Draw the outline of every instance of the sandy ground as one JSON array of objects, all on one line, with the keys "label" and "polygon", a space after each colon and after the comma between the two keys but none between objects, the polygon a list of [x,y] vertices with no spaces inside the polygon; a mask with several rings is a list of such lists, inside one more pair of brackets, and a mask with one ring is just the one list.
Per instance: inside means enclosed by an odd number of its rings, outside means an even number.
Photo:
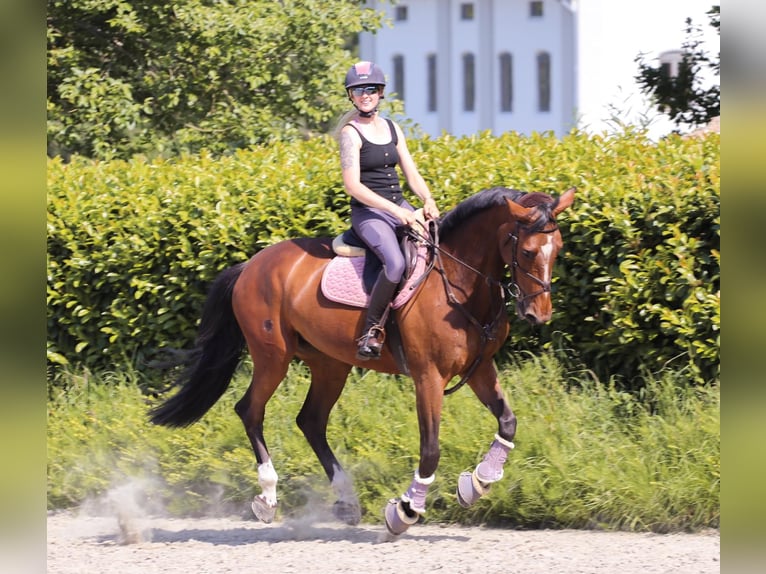
[{"label": "sandy ground", "polygon": [[47,573],[52,574],[107,574],[160,573],[167,574],[263,572],[283,574],[431,572],[488,574],[631,573],[705,574],[720,572],[720,532],[713,530],[698,534],[677,534],[665,535],[566,530],[541,530],[531,531],[417,524],[394,540],[389,541],[384,524],[347,526],[317,515],[265,524],[237,517],[191,519],[144,517],[121,523],[113,516],[89,516],[72,512],[54,512],[47,516]]}]

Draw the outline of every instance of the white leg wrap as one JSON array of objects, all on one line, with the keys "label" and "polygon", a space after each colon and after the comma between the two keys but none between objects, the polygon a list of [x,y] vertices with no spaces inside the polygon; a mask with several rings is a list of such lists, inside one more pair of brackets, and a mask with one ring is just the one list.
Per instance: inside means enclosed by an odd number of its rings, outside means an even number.
[{"label": "white leg wrap", "polygon": [[494,437],[499,443],[507,447],[512,450],[515,448],[515,444],[511,441],[508,441],[504,439],[497,434],[495,434]]},{"label": "white leg wrap", "polygon": [[421,478],[418,471],[416,469],[414,476],[414,480],[420,484],[428,486],[434,482],[435,478],[435,473],[430,476],[425,478]]},{"label": "white leg wrap", "polygon": [[276,488],[278,480],[278,476],[270,459],[267,462],[263,463],[258,466],[258,482],[262,489],[262,497],[270,506],[276,506],[277,502],[277,495]]},{"label": "white leg wrap", "polygon": [[435,479],[435,474],[425,478],[421,478],[418,471],[416,471],[412,482],[406,492],[402,495],[401,500],[407,502],[412,510],[419,514],[424,514],[426,510],[425,505],[427,492],[429,486]]},{"label": "white leg wrap", "polygon": [[495,482],[499,480],[503,477],[503,466],[506,460],[508,454],[514,447],[513,443],[501,438],[496,433],[495,438],[483,460],[477,466],[474,471],[475,476],[483,483],[487,484]]}]

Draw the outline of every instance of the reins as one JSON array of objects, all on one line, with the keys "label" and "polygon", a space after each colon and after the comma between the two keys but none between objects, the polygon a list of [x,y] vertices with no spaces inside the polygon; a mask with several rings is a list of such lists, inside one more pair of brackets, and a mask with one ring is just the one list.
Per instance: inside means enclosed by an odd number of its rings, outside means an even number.
[{"label": "reins", "polygon": [[[481,362],[484,348],[488,341],[494,340],[493,333],[500,319],[505,308],[505,304],[501,303],[497,314],[491,323],[483,325],[474,317],[456,297],[447,277],[441,256],[443,254],[480,276],[490,285],[494,284],[500,287],[501,301],[505,302],[505,291],[509,289],[503,283],[493,279],[440,247],[438,235],[438,225],[433,225],[432,233],[421,234],[412,228],[408,228],[407,232],[413,238],[423,242],[433,250],[434,256],[429,272],[434,266],[434,260],[438,272],[442,278],[446,294],[449,302],[456,306],[477,329],[480,335],[481,350],[477,355],[458,383],[451,387],[444,390],[444,395],[447,396],[453,393],[463,386],[470,378]],[[434,239],[429,238],[432,234]]]},{"label": "reins", "polygon": [[[458,390],[467,382],[478,367],[482,359],[484,348],[489,341],[495,340],[494,332],[505,310],[505,293],[520,302],[550,291],[550,282],[546,282],[533,275],[519,264],[517,255],[520,224],[517,220],[515,233],[509,233],[506,242],[513,240],[511,271],[511,278],[508,284],[494,279],[443,249],[439,244],[438,227],[433,221],[429,221],[430,230],[421,223],[425,230],[425,235],[410,227],[405,232],[414,240],[423,242],[433,250],[434,256],[428,269],[421,278],[422,281],[434,267],[434,262],[443,282],[448,301],[458,308],[479,332],[481,349],[458,383],[451,387],[444,390],[444,395],[448,396]],[[490,289],[494,285],[499,287],[501,303],[494,318],[490,323],[482,325],[457,298],[447,277],[441,255],[446,255],[451,259],[484,279]],[[533,293],[524,294],[516,279],[516,270],[520,271],[542,287]],[[559,226],[555,226],[551,229],[538,231],[538,233],[551,233],[557,230]]]}]

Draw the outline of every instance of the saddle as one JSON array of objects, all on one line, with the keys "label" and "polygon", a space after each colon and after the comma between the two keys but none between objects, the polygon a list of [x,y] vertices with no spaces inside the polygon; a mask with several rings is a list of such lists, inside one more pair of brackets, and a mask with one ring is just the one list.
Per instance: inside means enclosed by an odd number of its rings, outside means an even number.
[{"label": "saddle", "polygon": [[[322,292],[329,300],[363,309],[368,306],[372,287],[382,268],[382,264],[375,254],[369,250],[353,230],[349,229],[333,239],[333,249],[336,255],[325,268],[320,283]],[[420,210],[419,220],[431,241],[426,241],[416,233],[404,233],[400,241],[400,246],[405,257],[406,269],[391,305],[392,309],[400,308],[411,299],[434,266],[434,255],[433,246],[437,244],[436,223],[425,221]],[[409,370],[395,314],[389,312],[386,327],[388,335],[386,342],[402,372],[409,376]]]},{"label": "saddle", "polygon": [[[366,247],[364,243],[351,228],[334,238],[332,245],[336,257],[328,264],[323,273],[321,287],[323,294],[332,301],[362,308],[367,307],[371,290],[382,268],[382,263],[374,253]],[[425,241],[414,234],[404,233],[400,240],[400,247],[405,259],[405,272],[392,302],[392,308],[396,309],[404,305],[411,297],[430,269],[426,270],[427,264],[433,265],[432,256]],[[422,210],[417,210],[418,220],[431,237],[433,233],[422,215]]]}]

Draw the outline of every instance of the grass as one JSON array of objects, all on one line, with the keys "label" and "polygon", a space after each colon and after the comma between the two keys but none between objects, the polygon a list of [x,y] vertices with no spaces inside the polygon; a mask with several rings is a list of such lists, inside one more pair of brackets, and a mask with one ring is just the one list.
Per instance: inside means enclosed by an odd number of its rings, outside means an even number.
[{"label": "grass", "polygon": [[[565,372],[552,355],[520,361],[503,369],[501,380],[519,421],[515,447],[506,464],[504,478],[493,486],[489,494],[468,510],[458,506],[454,492],[458,474],[480,462],[496,430],[495,420],[466,387],[445,400],[441,432],[442,456],[436,480],[429,491],[427,521],[535,527],[597,528],[663,532],[693,530],[720,525],[720,388],[691,386],[670,371],[648,378],[641,397],[618,391],[615,386]],[[233,407],[249,382],[244,368],[219,403],[199,422],[186,429],[174,430],[150,425],[145,414],[155,399],[143,395],[134,374],[70,375],[48,388],[48,508],[71,507],[101,496],[133,479],[144,481],[143,495],[170,514],[187,515],[247,509],[250,498],[258,491],[255,458]],[[362,504],[364,521],[378,522],[387,500],[405,490],[417,465],[419,440],[412,381],[355,369],[330,420],[328,439],[353,479]],[[295,364],[268,406],[265,433],[279,478],[280,511],[287,516],[319,498],[328,506],[334,500],[318,462],[294,422],[310,380],[305,367]]]}]

